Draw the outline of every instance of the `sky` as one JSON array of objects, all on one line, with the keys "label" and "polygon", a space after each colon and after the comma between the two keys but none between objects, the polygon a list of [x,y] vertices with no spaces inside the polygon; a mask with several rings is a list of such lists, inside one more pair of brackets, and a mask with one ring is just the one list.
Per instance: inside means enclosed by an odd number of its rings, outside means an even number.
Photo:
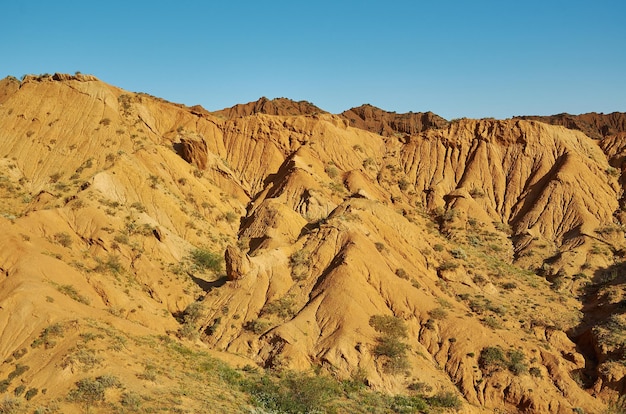
[{"label": "sky", "polygon": [[189,106],[199,104],[211,111],[267,97],[309,101],[328,112],[337,113],[365,103],[398,113],[432,111],[447,119],[495,117],[503,119],[518,115],[546,115],[559,113],[626,112],[626,2],[622,0],[570,1],[451,0],[317,1],[280,0],[200,1],[123,1],[3,1],[0,19],[0,78],[10,75],[81,72],[94,75],[103,81],[133,92],[143,92]]}]

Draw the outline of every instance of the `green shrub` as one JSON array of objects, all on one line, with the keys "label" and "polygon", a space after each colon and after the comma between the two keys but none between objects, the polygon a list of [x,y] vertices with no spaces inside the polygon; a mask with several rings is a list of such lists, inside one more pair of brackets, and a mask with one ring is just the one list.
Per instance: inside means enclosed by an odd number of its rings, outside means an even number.
[{"label": "green shrub", "polygon": [[23,384],[21,384],[15,388],[14,390],[14,394],[17,398],[18,397],[26,390],[26,386]]},{"label": "green shrub", "polygon": [[8,397],[4,397],[0,402],[0,414],[15,414],[21,411],[21,403],[20,399],[16,398]]},{"label": "green shrub", "polygon": [[442,307],[438,307],[433,309],[428,312],[431,317],[432,318],[436,320],[441,320],[446,318],[447,316],[447,312]]},{"label": "green shrub", "polygon": [[411,391],[422,394],[425,393],[429,393],[431,392],[433,388],[428,384],[424,382],[415,382],[408,385],[407,388]]},{"label": "green shrub", "polygon": [[144,372],[136,375],[138,377],[137,378],[148,381],[152,381],[152,382],[156,381],[157,377],[157,367],[151,364],[146,364],[144,367]]},{"label": "green shrub", "polygon": [[456,263],[452,261],[444,261],[438,268],[439,271],[444,271],[453,270],[459,267],[459,264]]},{"label": "green shrub", "polygon": [[405,324],[401,319],[394,316],[388,315],[372,315],[369,321],[369,325],[373,327],[376,331],[384,335],[396,338],[407,338],[407,328]]},{"label": "green shrub", "polygon": [[311,262],[310,256],[310,252],[307,250],[302,249],[304,250],[299,250],[293,253],[290,257],[290,265],[293,266],[309,266]]},{"label": "green shrub", "polygon": [[212,324],[206,327],[205,332],[208,335],[212,335],[214,334],[221,323],[221,317],[216,317],[218,318],[214,318]]},{"label": "green shrub", "polygon": [[410,366],[408,361],[407,352],[410,346],[400,341],[397,337],[387,336],[382,336],[377,339],[377,343],[373,350],[374,355],[378,357],[383,357],[383,368],[386,373],[396,373],[407,370]]},{"label": "green shrub", "polygon": [[96,357],[96,350],[85,347],[80,347],[79,349],[73,348],[68,351],[73,351],[67,354],[63,361],[62,366],[64,368],[70,365],[78,363],[82,364],[82,368],[84,372],[86,372],[102,362],[102,358]]},{"label": "green shrub", "polygon": [[22,348],[18,350],[16,350],[10,355],[17,360],[24,356],[27,352],[28,352],[26,348]]},{"label": "green shrub", "polygon": [[517,287],[516,283],[512,282],[507,282],[502,284],[502,288],[506,290],[512,290],[517,288]]},{"label": "green shrub", "polygon": [[464,250],[460,248],[455,248],[450,251],[450,253],[454,258],[459,259],[467,259],[467,256]]},{"label": "green shrub", "polygon": [[234,212],[230,211],[222,215],[222,218],[229,223],[233,223],[240,217]]},{"label": "green shrub", "polygon": [[79,294],[77,290],[71,285],[62,285],[57,287],[57,290],[63,294],[68,296],[74,300],[81,303],[88,305],[90,301],[88,298],[84,296]]},{"label": "green shrub", "polygon": [[296,268],[293,268],[291,272],[292,279],[295,281],[301,281],[306,279],[308,275],[308,273],[307,269],[300,267]]},{"label": "green shrub", "polygon": [[302,413],[325,412],[328,402],[341,395],[341,388],[337,382],[331,378],[319,375],[314,376],[291,372],[276,381],[267,375],[255,380],[243,381],[241,388],[251,395],[253,403],[271,412],[290,413]]},{"label": "green shrub", "polygon": [[30,367],[26,365],[17,364],[15,368],[12,372],[8,374],[8,380],[11,381],[15,378],[17,378],[30,369]]},{"label": "green shrub", "polygon": [[479,359],[479,363],[481,367],[487,369],[499,368],[506,367],[507,363],[505,355],[503,351],[500,347],[487,347],[482,350]]},{"label": "green shrub", "polygon": [[398,181],[398,186],[401,191],[407,191],[411,185],[411,183],[407,180],[403,178]]},{"label": "green shrub", "polygon": [[[476,236],[472,235],[468,235],[467,238],[469,244],[473,246],[480,246],[482,243],[480,238]],[[478,226],[479,223],[477,219],[473,218],[469,217],[471,218],[468,218],[467,222],[469,226],[474,227]]]},{"label": "green shrub", "polygon": [[134,392],[130,391],[128,392],[124,392],[121,397],[120,401],[121,405],[131,410],[136,411],[138,410],[142,403],[142,399],[141,396]]},{"label": "green shrub", "polygon": [[223,258],[219,255],[210,251],[205,249],[197,248],[190,253],[190,258],[195,268],[200,271],[204,271],[209,270],[215,272],[220,272],[222,269]]},{"label": "green shrub", "polygon": [[116,376],[106,374],[96,378],[96,382],[97,381],[105,388],[121,388],[122,386],[121,382],[120,381]]},{"label": "green shrub", "polygon": [[129,206],[132,208],[138,211],[139,212],[145,212],[147,211],[145,206],[139,202],[134,202]]},{"label": "green shrub", "polygon": [[288,376],[283,382],[287,387],[290,392],[289,398],[286,400],[291,400],[291,406],[298,407],[298,411],[312,410],[324,407],[325,402],[334,396],[338,395],[340,391],[337,383],[330,378],[322,376],[306,376],[293,374]]},{"label": "green shrub", "polygon": [[39,337],[32,342],[31,345],[32,348],[36,348],[43,344],[46,349],[51,348],[56,345],[56,341],[53,339],[63,336],[64,330],[62,325],[58,323],[46,327],[40,334]]},{"label": "green shrub", "polygon": [[[97,264],[93,271],[100,273],[110,272],[112,274],[116,275],[120,273],[124,270],[122,264],[118,255],[110,254],[107,257],[106,261],[104,261],[100,258],[96,258]],[[124,241],[124,238],[119,239],[119,240]],[[115,240],[119,242],[117,237]]]},{"label": "green shrub", "polygon": [[284,297],[269,303],[263,308],[262,313],[275,314],[282,318],[294,317],[295,313],[293,309],[294,304],[292,296],[284,296]]},{"label": "green shrub", "polygon": [[528,368],[525,362],[525,356],[522,351],[516,350],[512,350],[508,352],[509,363],[508,361],[508,367],[509,371],[510,371],[516,375],[520,375],[524,373],[528,372]]},{"label": "green shrub", "polygon": [[387,357],[391,359],[396,359],[405,356],[406,352],[409,348],[408,345],[400,341],[395,337],[384,336],[377,339],[378,342],[376,346],[374,347],[373,352],[376,356],[383,356]]},{"label": "green shrub", "polygon": [[510,226],[508,224],[501,222],[493,222],[493,224],[496,229],[509,235],[512,234],[512,230]]},{"label": "green shrub", "polygon": [[499,347],[487,347],[482,350],[479,360],[479,363],[482,369],[491,370],[505,368],[514,374],[519,375],[528,372],[528,368],[525,362],[525,355],[519,350],[511,350],[506,353]]},{"label": "green shrub", "polygon": [[24,398],[28,401],[29,401],[34,397],[36,396],[39,390],[36,388],[30,388],[26,393],[24,396]]},{"label": "green shrub", "polygon": [[486,326],[492,329],[498,329],[502,328],[502,325],[498,319],[490,315],[480,320]]},{"label": "green shrub", "polygon": [[62,232],[58,233],[55,233],[53,237],[56,243],[60,244],[64,247],[70,247],[72,243],[72,241],[71,237],[68,233]]},{"label": "green shrub", "polygon": [[99,401],[104,401],[105,397],[105,388],[98,382],[92,379],[84,379],[76,382],[76,388],[71,391],[68,396],[68,401],[83,403],[88,406],[90,406]]},{"label": "green shrub", "polygon": [[395,373],[409,368],[407,352],[410,346],[399,340],[407,337],[407,328],[403,320],[390,315],[374,315],[369,319],[369,324],[378,332],[383,335],[377,338],[377,343],[373,350],[374,355],[384,358],[383,367],[386,372]]},{"label": "green shrub", "polygon": [[157,188],[159,183],[162,180],[156,175],[149,175],[148,180],[150,183],[150,188],[155,189]]},{"label": "green shrub", "polygon": [[339,174],[339,172],[337,168],[333,166],[327,166],[325,169],[325,171],[329,178],[333,179],[337,177]]},{"label": "green shrub", "polygon": [[250,321],[245,324],[244,328],[256,334],[261,334],[265,332],[272,326],[270,322],[266,320],[262,319],[256,319],[251,321]]},{"label": "green shrub", "polygon": [[368,381],[367,377],[368,375],[367,371],[359,367],[351,372],[350,379],[343,380],[341,383],[344,393],[348,394],[361,391],[366,389]]},{"label": "green shrub", "polygon": [[203,303],[196,301],[189,304],[182,313],[180,320],[182,323],[193,324],[197,323],[201,319],[204,308]]},{"label": "green shrub", "polygon": [[306,278],[308,274],[309,268],[311,264],[310,252],[307,250],[299,250],[290,255],[291,274],[293,279],[297,281],[302,280]]},{"label": "green shrub", "polygon": [[402,279],[408,280],[410,279],[408,273],[402,268],[398,268],[397,270],[396,268],[395,274]]},{"label": "green shrub", "polygon": [[113,376],[105,375],[94,379],[86,378],[76,382],[76,386],[68,395],[68,401],[82,404],[88,408],[105,400],[105,392],[107,388],[113,388],[111,387],[121,388],[120,380]]},{"label": "green shrub", "polygon": [[483,275],[477,274],[472,279],[474,283],[480,286],[482,286],[489,282],[488,281]]},{"label": "green shrub", "polygon": [[448,222],[452,221],[459,216],[460,212],[456,209],[452,208],[444,212],[441,217],[443,221]]},{"label": "green shrub", "polygon": [[373,158],[369,157],[363,161],[363,167],[367,169],[367,168],[372,167],[375,165]]},{"label": "green shrub", "polygon": [[186,338],[193,339],[198,336],[198,329],[197,324],[201,319],[203,314],[204,308],[203,303],[195,301],[189,304],[181,314],[177,318],[182,325],[179,331],[180,336]]},{"label": "green shrub", "polygon": [[436,407],[452,408],[456,409],[460,408],[462,404],[460,398],[453,392],[448,391],[446,392],[439,392],[434,396],[427,399],[428,403]]},{"label": "green shrub", "polygon": [[550,288],[555,291],[557,292],[561,290],[565,285],[566,281],[564,277],[559,275],[558,275],[552,279]]},{"label": "green shrub", "polygon": [[407,413],[424,412],[428,412],[429,406],[426,400],[421,396],[411,396],[397,395],[392,398],[392,401],[390,407],[394,413]]},{"label": "green shrub", "polygon": [[114,239],[115,242],[121,244],[129,244],[129,239],[128,235],[122,233],[115,236]]}]

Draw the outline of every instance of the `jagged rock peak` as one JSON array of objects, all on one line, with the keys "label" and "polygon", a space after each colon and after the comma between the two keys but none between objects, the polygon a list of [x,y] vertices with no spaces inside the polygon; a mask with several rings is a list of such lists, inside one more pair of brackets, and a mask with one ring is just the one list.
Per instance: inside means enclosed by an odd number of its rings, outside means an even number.
[{"label": "jagged rock peak", "polygon": [[428,129],[444,127],[449,123],[443,118],[431,112],[422,112],[398,114],[394,112],[389,112],[369,104],[365,104],[358,107],[352,108],[341,113],[340,116],[348,120],[351,126],[359,128],[385,136],[391,136],[397,134],[406,134],[410,135],[422,132]]},{"label": "jagged rock peak", "polygon": [[83,82],[92,81],[99,81],[99,79],[92,75],[84,74],[78,72],[74,75],[61,73],[55,73],[52,75],[48,74],[34,75],[30,74],[24,75],[22,79],[22,83],[29,82],[56,81],[64,81],[75,80]]},{"label": "jagged rock peak", "polygon": [[269,99],[263,96],[259,100],[244,104],[240,104],[214,112],[214,114],[223,116],[227,118],[235,118],[247,116],[260,113],[270,115],[294,116],[295,115],[310,115],[322,113],[328,113],[307,101],[296,101],[286,98],[282,98]]},{"label": "jagged rock peak", "polygon": [[564,126],[569,129],[580,130],[588,136],[595,139],[599,139],[622,132],[626,132],[626,113],[615,112],[608,114],[592,112],[578,115],[572,115],[567,113],[563,113],[547,116],[520,116],[515,118],[537,120],[548,124]]}]

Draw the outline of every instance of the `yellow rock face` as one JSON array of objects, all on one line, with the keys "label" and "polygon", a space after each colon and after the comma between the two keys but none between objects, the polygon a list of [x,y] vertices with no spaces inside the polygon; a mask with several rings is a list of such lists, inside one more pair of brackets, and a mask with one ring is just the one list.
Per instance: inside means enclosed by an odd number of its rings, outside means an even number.
[{"label": "yellow rock face", "polygon": [[[398,116],[370,107],[355,108],[340,115],[331,115],[308,103],[266,99],[213,113],[122,90],[88,75],[59,75],[0,80],[0,357],[6,361],[0,371],[5,377],[20,363],[31,367],[19,380],[46,392],[32,401],[45,405],[69,393],[76,381],[87,374],[118,373],[132,391],[145,388],[146,366],[187,370],[180,360],[166,361],[167,338],[185,337],[233,364],[305,370],[318,366],[342,379],[363,371],[371,388],[405,394],[409,384],[425,383],[435,391],[452,391],[464,400],[467,413],[500,410],[536,412],[600,412],[626,381],[615,359],[624,349],[612,327],[622,323],[623,280],[620,264],[624,245],[620,219],[622,130],[595,140],[581,132],[533,120],[463,120],[448,122],[431,113]],[[377,324],[385,316],[402,323],[407,333],[396,336]],[[173,373],[155,388],[153,398],[182,380]],[[203,411],[200,397],[180,402],[186,409]],[[235,394],[223,400],[223,411],[237,406]],[[403,350],[394,356],[380,345],[391,343]],[[63,413],[77,409],[76,403],[62,402]],[[500,349],[502,360],[489,360],[492,350]]]}]

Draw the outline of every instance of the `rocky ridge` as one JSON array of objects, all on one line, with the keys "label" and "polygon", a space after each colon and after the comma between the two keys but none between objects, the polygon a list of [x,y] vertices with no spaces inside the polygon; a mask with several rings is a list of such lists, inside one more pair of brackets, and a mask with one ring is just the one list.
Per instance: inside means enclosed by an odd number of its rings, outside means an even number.
[{"label": "rocky ridge", "polygon": [[[141,390],[141,373],[151,362],[131,359],[146,338],[198,338],[205,347],[231,363],[274,369],[319,369],[343,379],[363,375],[368,387],[393,393],[409,393],[414,384],[458,396],[466,412],[491,412],[496,409],[529,412],[598,412],[625,390],[624,347],[619,328],[624,322],[623,233],[621,212],[623,146],[616,114],[607,121],[586,121],[600,131],[611,131],[599,141],[582,132],[529,119],[446,121],[432,113],[395,115],[366,105],[334,116],[307,103],[267,99],[215,113],[121,90],[87,75],[54,75],[0,80],[0,178],[2,242],[0,300],[0,321],[3,376],[16,368],[15,359],[31,367],[20,381],[49,392],[32,400],[43,405],[68,392],[83,373],[124,372],[129,387]],[[101,361],[88,367],[74,349],[86,335],[108,332],[89,352]],[[43,353],[33,343],[57,324],[67,332]],[[224,253],[225,273],[211,252]],[[128,338],[126,346],[116,351],[115,337]],[[165,387],[181,380],[163,377]],[[191,398],[188,408],[203,409]]]},{"label": "rocky ridge", "polygon": [[309,115],[327,113],[309,102],[305,101],[295,101],[285,98],[278,98],[270,100],[264,96],[257,101],[244,104],[238,104],[232,107],[213,112],[213,114],[220,117],[224,117],[228,119],[253,115],[258,114],[277,115],[286,116]]},{"label": "rocky ridge", "polygon": [[626,114],[615,112],[610,114],[596,113],[590,113],[578,115],[572,115],[565,113],[549,116],[521,116],[520,119],[531,119],[554,125],[559,125],[564,126],[570,129],[580,130],[588,136],[595,139],[600,139],[615,135],[621,132],[626,132]]},{"label": "rocky ridge", "polygon": [[419,133],[432,128],[438,128],[446,126],[448,122],[443,118],[431,112],[397,114],[394,112],[388,112],[368,104],[350,109],[341,113],[340,116],[349,120],[351,126],[369,131],[383,136],[406,135],[411,135]]}]

